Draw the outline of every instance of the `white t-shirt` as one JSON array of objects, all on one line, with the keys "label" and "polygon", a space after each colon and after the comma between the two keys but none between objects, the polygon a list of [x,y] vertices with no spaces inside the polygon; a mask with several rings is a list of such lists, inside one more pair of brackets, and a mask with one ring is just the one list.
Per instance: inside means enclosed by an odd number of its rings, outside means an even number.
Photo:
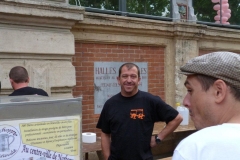
[{"label": "white t-shirt", "polygon": [[181,141],[174,151],[174,154],[172,160],[240,160],[240,124],[228,123],[223,123],[225,124],[205,128],[192,134]]}]

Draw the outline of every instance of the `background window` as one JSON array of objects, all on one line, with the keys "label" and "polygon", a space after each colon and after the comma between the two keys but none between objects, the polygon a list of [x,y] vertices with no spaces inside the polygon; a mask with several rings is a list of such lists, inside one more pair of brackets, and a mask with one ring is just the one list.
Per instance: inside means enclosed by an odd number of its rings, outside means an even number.
[{"label": "background window", "polygon": [[[210,22],[215,23],[214,17],[218,14],[217,13],[213,8],[216,3],[212,3],[212,1],[210,0],[194,0],[193,2],[194,12],[197,18],[197,21]],[[228,21],[230,24],[231,25],[240,25],[240,0],[230,0],[228,1],[229,5],[229,9],[231,10],[231,16]]]},{"label": "background window", "polygon": [[170,17],[170,0],[127,0],[127,12],[141,14],[151,15],[156,16]]}]

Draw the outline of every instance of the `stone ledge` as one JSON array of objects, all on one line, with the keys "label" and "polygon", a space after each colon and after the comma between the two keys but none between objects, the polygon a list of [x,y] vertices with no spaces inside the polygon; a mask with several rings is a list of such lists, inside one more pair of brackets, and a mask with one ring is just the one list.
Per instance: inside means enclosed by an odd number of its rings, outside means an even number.
[{"label": "stone ledge", "polygon": [[[163,36],[167,38],[171,38],[175,36],[179,36],[183,35],[186,38],[190,37],[201,38],[205,33],[206,26],[197,24],[189,23],[165,21],[145,19],[142,18],[128,17],[113,15],[103,14],[97,13],[85,12],[84,16],[84,20],[79,22],[73,27],[80,32],[82,31],[91,33],[94,32],[98,32],[112,34],[122,34],[141,35],[144,33],[144,36]],[[111,31],[111,33],[108,32]]]},{"label": "stone ledge", "polygon": [[20,24],[29,25],[40,26],[44,26],[44,25],[52,27],[57,26],[54,28],[70,28],[78,21],[84,20],[83,19],[83,15],[85,11],[85,9],[81,7],[66,5],[49,3],[47,2],[42,2],[26,0],[10,0],[6,1],[6,0],[0,2],[0,17],[1,23],[10,24]]}]

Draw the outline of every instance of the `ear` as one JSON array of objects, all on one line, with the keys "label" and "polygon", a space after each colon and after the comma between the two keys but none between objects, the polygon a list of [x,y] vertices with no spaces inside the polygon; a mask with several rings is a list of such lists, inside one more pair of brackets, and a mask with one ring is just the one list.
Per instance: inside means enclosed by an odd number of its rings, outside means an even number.
[{"label": "ear", "polygon": [[139,76],[138,81],[138,86],[140,84],[141,78]]},{"label": "ear", "polygon": [[119,86],[120,84],[120,77],[118,75],[117,79]]},{"label": "ear", "polygon": [[9,79],[10,81],[11,86],[13,86],[14,82],[13,79]]},{"label": "ear", "polygon": [[15,84],[14,86],[15,82],[14,83],[13,79],[9,79],[10,81],[10,83],[13,89],[15,88]]},{"label": "ear", "polygon": [[30,79],[29,76],[26,83],[29,83],[30,81]]},{"label": "ear", "polygon": [[220,103],[226,98],[228,90],[228,87],[226,83],[222,80],[219,79],[215,81],[213,85],[215,100],[216,103]]}]

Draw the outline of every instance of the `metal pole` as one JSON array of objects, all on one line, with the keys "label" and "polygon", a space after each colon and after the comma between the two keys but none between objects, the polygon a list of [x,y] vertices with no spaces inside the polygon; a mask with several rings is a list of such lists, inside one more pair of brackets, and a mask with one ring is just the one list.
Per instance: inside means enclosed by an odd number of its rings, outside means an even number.
[{"label": "metal pole", "polygon": [[127,10],[126,9],[126,0],[119,0],[119,11],[123,12],[122,13],[122,15],[126,15]]},{"label": "metal pole", "polygon": [[220,0],[220,24],[222,24],[222,0]]}]

